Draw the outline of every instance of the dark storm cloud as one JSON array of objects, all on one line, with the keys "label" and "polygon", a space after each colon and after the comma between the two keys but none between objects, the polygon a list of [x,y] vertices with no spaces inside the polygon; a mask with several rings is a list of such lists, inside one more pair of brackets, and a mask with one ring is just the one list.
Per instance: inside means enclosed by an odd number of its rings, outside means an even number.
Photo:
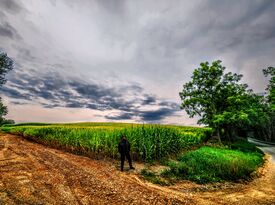
[{"label": "dark storm cloud", "polygon": [[145,98],[142,103],[144,105],[148,104],[152,104],[156,103],[156,97],[154,96],[149,95],[145,95]]},{"label": "dark storm cloud", "polygon": [[122,120],[133,119],[137,117],[142,121],[150,122],[159,121],[169,116],[176,116],[176,114],[175,113],[180,110],[178,105],[175,102],[174,104],[178,106],[176,107],[170,107],[172,106],[165,107],[161,107],[155,110],[150,110],[146,111],[142,110],[133,110],[130,112],[122,112],[118,114],[114,115],[107,115],[106,117],[107,119],[118,120]]},{"label": "dark storm cloud", "polygon": [[142,120],[147,121],[159,121],[167,116],[176,116],[176,112],[179,111],[180,111],[180,105],[174,102],[168,101],[161,101],[157,103],[159,107],[157,110],[153,110],[145,111],[140,112],[139,115],[140,116]]},{"label": "dark storm cloud", "polygon": [[113,91],[112,89],[104,88],[103,87],[96,84],[92,84],[79,82],[78,81],[74,81],[68,83],[71,88],[72,88],[79,93],[78,94],[86,98],[95,98],[99,99],[103,101],[106,99],[108,100],[108,98],[120,97],[121,96],[120,94]]},{"label": "dark storm cloud", "polygon": [[[8,83],[1,89],[1,93],[11,98],[14,104],[20,104],[20,100],[36,102],[47,108],[61,107],[74,108],[87,108],[100,111],[113,110],[120,111],[120,114],[114,115],[107,114],[105,119],[118,120],[125,120],[137,117],[144,121],[158,121],[174,114],[178,109],[174,106],[175,103],[167,101],[161,101],[154,96],[144,93],[143,88],[137,85],[130,85],[113,88],[90,82],[85,82],[78,79],[70,78],[65,79],[59,73],[51,72],[40,76],[36,73],[30,73],[19,71],[11,73],[13,74],[9,76]],[[144,111],[141,109],[145,106],[156,106],[155,111]]]},{"label": "dark storm cloud", "polygon": [[5,87],[5,86],[1,88],[0,89],[1,93],[4,93],[5,95],[14,99],[30,100],[32,99],[32,95],[26,94],[23,93],[13,88]]},{"label": "dark storm cloud", "polygon": [[126,120],[133,119],[135,117],[134,113],[122,113],[118,115],[110,115],[104,116],[108,119],[113,120]]},{"label": "dark storm cloud", "polygon": [[175,111],[175,109],[169,108],[160,108],[160,109],[153,111],[144,111],[140,113],[140,115],[142,119],[142,120],[147,121],[158,121],[164,118],[164,117],[173,115]]}]

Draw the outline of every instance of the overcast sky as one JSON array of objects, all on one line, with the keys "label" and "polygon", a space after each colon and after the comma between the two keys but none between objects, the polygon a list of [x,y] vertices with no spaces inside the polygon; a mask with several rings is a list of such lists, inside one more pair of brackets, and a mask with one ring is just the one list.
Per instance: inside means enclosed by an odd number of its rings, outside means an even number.
[{"label": "overcast sky", "polygon": [[179,0],[154,1],[118,0],[77,0],[0,0],[0,50],[6,52],[15,62],[15,69],[7,75],[8,81],[1,91],[1,95],[9,110],[8,117],[20,122],[38,121],[43,122],[102,121],[113,121],[182,124],[191,125],[196,124],[196,119],[189,119],[184,112],[179,109],[180,99],[178,94],[181,90],[183,84],[189,81],[193,70],[199,66],[200,62],[221,59],[227,70],[243,74],[243,82],[247,83],[256,92],[264,92],[267,82],[262,73],[262,69],[275,64],[275,0]]}]

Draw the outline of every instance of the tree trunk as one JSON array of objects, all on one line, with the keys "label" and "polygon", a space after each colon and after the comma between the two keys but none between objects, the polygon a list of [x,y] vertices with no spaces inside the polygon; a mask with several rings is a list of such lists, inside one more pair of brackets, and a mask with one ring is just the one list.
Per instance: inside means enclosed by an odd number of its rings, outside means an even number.
[{"label": "tree trunk", "polygon": [[219,126],[217,129],[217,136],[219,143],[221,143],[220,130]]}]

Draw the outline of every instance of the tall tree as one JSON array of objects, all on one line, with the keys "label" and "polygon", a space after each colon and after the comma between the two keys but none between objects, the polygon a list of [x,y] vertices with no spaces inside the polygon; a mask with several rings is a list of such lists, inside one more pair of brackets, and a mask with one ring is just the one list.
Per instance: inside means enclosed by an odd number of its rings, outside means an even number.
[{"label": "tall tree", "polygon": [[[3,52],[0,52],[0,88],[6,81],[6,80],[5,76],[7,72],[13,69],[13,60],[10,58],[9,58],[7,54]],[[0,123],[1,125],[4,120],[3,116],[5,116],[6,115],[8,111],[6,106],[3,105],[1,97],[0,98]]]},{"label": "tall tree", "polygon": [[253,94],[246,84],[242,84],[239,82],[243,76],[232,72],[225,73],[225,67],[221,66],[221,61],[213,61],[211,65],[207,62],[200,64],[200,67],[194,70],[191,81],[183,85],[183,90],[179,93],[182,100],[181,109],[184,109],[190,117],[194,117],[196,115],[200,116],[198,123],[207,125],[213,128],[218,137],[222,136],[222,139],[229,140],[233,140],[235,136],[237,136],[240,130],[249,126],[254,123],[252,119],[256,119],[261,112],[261,118],[265,118],[265,116],[261,102],[262,98]]}]

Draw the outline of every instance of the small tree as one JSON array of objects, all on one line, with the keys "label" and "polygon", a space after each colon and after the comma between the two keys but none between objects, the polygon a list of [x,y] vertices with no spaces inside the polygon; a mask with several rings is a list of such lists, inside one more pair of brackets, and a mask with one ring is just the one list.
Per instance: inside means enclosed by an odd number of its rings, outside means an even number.
[{"label": "small tree", "polygon": [[[8,57],[6,53],[0,52],[0,88],[6,81],[6,80],[5,76],[7,72],[13,69],[13,63],[12,59]],[[3,115],[4,117],[7,113],[8,112],[7,107],[3,105],[2,100],[0,97],[0,123],[1,125],[4,120]]]},{"label": "small tree", "polygon": [[5,77],[6,73],[13,69],[13,61],[12,59],[8,57],[6,53],[0,52],[0,86],[1,86],[6,82],[6,78]]}]

